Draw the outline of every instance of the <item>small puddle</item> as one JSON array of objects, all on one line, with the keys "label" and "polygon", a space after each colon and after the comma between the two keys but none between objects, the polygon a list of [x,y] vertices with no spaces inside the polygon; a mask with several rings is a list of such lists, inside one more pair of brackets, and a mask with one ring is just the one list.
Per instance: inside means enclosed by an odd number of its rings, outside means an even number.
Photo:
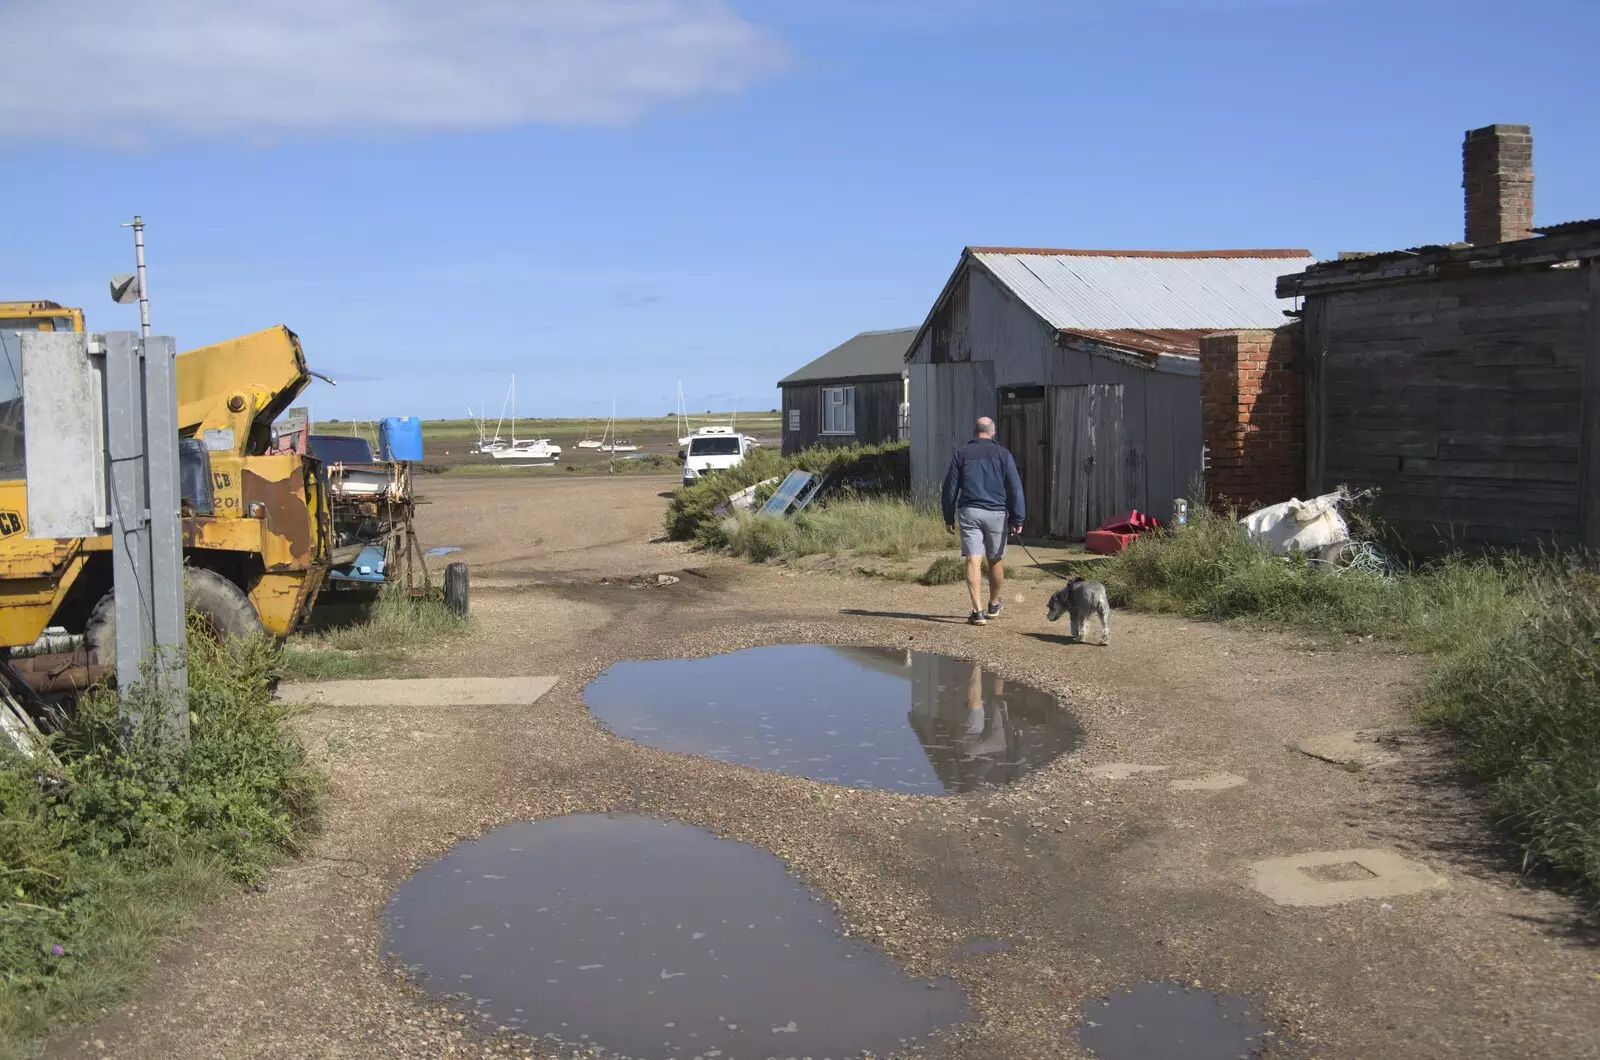
[{"label": "small puddle", "polygon": [[441,546],[429,549],[426,553],[426,557],[437,557],[464,551],[460,546]]},{"label": "small puddle", "polygon": [[1132,990],[1086,1004],[1079,1032],[1080,1044],[1101,1060],[1149,1060],[1156,1057],[1181,1057],[1185,1060],[1248,1060],[1257,1056],[1267,1043],[1267,1028],[1255,1006],[1244,999],[1220,996],[1174,983],[1140,984]]},{"label": "small puddle", "polygon": [[583,690],[590,712],[617,735],[659,748],[842,785],[926,794],[956,794],[1013,782],[1077,746],[1082,730],[1052,694],[1000,677],[966,661],[935,654],[903,650],[802,644],[755,648],[706,658],[623,662],[610,667]]},{"label": "small puddle", "polygon": [[421,971],[423,987],[439,995],[465,997],[495,1023],[565,1044],[600,1048],[609,1057],[651,1058],[884,1055],[929,1032],[967,1018],[964,995],[952,984],[910,978],[882,951],[839,934],[843,929],[831,906],[787,873],[781,860],[755,847],[721,839],[699,828],[635,816],[574,815],[511,825],[464,844],[403,883],[389,902],[389,949],[398,960]]}]

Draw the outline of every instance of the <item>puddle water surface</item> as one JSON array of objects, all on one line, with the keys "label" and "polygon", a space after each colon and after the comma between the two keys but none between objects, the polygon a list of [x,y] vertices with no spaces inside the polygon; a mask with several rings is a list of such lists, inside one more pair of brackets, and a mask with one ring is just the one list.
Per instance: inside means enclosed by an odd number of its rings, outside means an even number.
[{"label": "puddle water surface", "polygon": [[1158,1057],[1181,1057],[1185,1060],[1251,1060],[1265,1046],[1267,1029],[1256,1006],[1240,998],[1226,998],[1175,983],[1142,984],[1130,991],[1112,994],[1106,1000],[1086,1003],[1079,1035],[1081,1044],[1101,1060],[1151,1060]]},{"label": "puddle water surface", "polygon": [[718,838],[703,830],[643,817],[577,815],[504,827],[424,868],[399,888],[389,903],[390,950],[399,961],[421,970],[423,987],[441,995],[463,995],[498,1023],[534,1036],[603,1049],[605,1056],[647,1058],[853,1057],[868,1050],[877,1056],[968,1016],[963,996],[953,984],[911,979],[882,951],[839,934],[842,928],[832,907],[787,873],[781,860],[757,848]]},{"label": "puddle water surface", "polygon": [[1075,719],[1059,707],[1053,695],[1000,677],[968,662],[934,654],[901,650],[804,644],[756,648],[706,658],[622,662],[607,669],[582,693],[591,712],[617,735],[656,747],[843,785],[929,794],[955,794],[1008,783],[1045,765],[1078,744],[1082,733]]}]

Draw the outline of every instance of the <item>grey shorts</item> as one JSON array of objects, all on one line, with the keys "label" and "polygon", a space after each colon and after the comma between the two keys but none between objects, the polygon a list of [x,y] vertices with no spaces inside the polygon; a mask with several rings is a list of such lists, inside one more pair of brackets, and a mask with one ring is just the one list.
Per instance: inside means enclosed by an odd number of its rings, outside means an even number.
[{"label": "grey shorts", "polygon": [[961,543],[961,555],[966,556],[985,556],[991,560],[998,560],[1004,557],[1007,538],[1007,512],[973,508],[960,508],[956,514]]}]

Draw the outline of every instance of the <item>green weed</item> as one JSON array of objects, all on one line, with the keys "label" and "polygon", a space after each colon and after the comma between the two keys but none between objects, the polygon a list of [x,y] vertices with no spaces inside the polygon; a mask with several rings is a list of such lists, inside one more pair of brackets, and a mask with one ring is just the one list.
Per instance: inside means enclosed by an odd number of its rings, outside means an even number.
[{"label": "green weed", "polygon": [[52,743],[61,765],[44,767],[7,749],[0,759],[0,1055],[23,1055],[38,1036],[89,1016],[133,988],[151,960],[197,903],[216,898],[296,852],[318,822],[324,781],[286,724],[295,709],[276,702],[268,688],[277,662],[277,649],[265,641],[218,643],[194,636],[188,645],[191,739],[184,747],[163,746],[150,738],[166,704],[145,694],[132,694],[121,705],[136,720],[127,739],[120,735],[117,697],[104,689],[85,696]]},{"label": "green weed", "polygon": [[1421,697],[1421,717],[1456,733],[1462,740],[1465,764],[1491,785],[1493,800],[1506,825],[1523,838],[1528,863],[1547,865],[1561,875],[1583,880],[1600,890],[1600,574],[1577,567],[1548,565],[1519,602],[1516,618],[1469,650],[1451,653],[1432,674]]}]

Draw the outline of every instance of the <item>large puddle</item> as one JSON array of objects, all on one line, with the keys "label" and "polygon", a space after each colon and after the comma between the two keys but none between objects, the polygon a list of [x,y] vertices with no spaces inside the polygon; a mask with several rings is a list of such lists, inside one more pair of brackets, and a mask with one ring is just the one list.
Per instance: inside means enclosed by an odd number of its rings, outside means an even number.
[{"label": "large puddle", "polygon": [[1157,1057],[1181,1057],[1185,1060],[1248,1060],[1257,1056],[1269,1040],[1266,1026],[1250,1003],[1240,998],[1223,997],[1174,983],[1152,983],[1086,1005],[1079,1035],[1081,1044],[1100,1060],[1150,1060]]},{"label": "large puddle", "polygon": [[606,669],[582,693],[590,710],[617,735],[656,747],[843,785],[928,794],[959,793],[1005,784],[1045,765],[1080,743],[1081,729],[1051,694],[995,675],[972,663],[935,654],[902,650],[805,644],[756,648],[700,659],[623,662]]},{"label": "large puddle", "polygon": [[845,936],[831,907],[787,873],[779,858],[690,826],[633,816],[577,815],[504,827],[424,868],[399,888],[389,903],[390,952],[421,972],[426,990],[466,997],[494,1021],[527,1034],[604,1050],[606,1056],[646,1058],[854,1057],[866,1051],[880,1056],[967,1015],[964,997],[952,984],[910,979],[881,951]]}]

